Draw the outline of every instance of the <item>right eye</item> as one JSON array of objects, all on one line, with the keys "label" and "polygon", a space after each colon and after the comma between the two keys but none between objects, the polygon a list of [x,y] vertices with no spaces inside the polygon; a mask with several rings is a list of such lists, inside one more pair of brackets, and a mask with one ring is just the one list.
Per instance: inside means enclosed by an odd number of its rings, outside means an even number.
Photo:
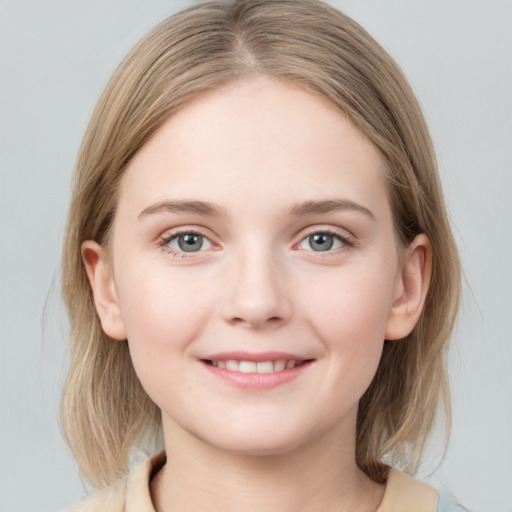
[{"label": "right eye", "polygon": [[190,232],[183,232],[181,233],[173,234],[165,239],[162,244],[168,247],[177,253],[192,253],[207,250],[212,248],[212,243],[204,236],[198,233]]}]

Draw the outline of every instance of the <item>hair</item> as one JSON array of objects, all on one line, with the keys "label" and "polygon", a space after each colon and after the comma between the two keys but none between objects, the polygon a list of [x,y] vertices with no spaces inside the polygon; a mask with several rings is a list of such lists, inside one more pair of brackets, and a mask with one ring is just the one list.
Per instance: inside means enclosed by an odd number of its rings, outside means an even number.
[{"label": "hair", "polygon": [[433,247],[432,278],[422,314],[411,334],[401,341],[385,342],[381,361],[371,385],[360,400],[357,421],[356,463],[374,481],[384,481],[387,469],[384,459],[414,474],[417,469],[440,404],[444,404],[449,425],[450,407],[446,367],[446,351],[458,308],[460,289],[460,265],[444,202],[432,142],[418,102],[401,71],[384,49],[358,24],[334,8],[317,0],[223,0],[201,3],[168,18],[138,43],[116,70],[95,108],[78,156],[63,252],[63,293],[71,323],[71,362],[62,400],[62,423],[66,438],[85,475],[97,488],[108,484],[127,471],[130,452],[159,429],[160,412],[143,389],[135,373],[126,342],[109,339],[101,328],[80,251],[83,240],[94,240],[106,247],[115,212],[120,181],[129,162],[166,120],[195,97],[243,78],[264,75],[297,85],[332,102],[378,148],[383,158],[398,248],[404,248],[420,233],[426,233]]}]

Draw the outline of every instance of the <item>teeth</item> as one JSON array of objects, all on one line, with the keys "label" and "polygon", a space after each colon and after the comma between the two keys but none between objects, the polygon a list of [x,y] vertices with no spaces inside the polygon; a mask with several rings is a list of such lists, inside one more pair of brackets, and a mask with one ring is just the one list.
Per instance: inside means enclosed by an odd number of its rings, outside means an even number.
[{"label": "teeth", "polygon": [[260,362],[248,361],[226,360],[210,361],[212,366],[231,371],[245,373],[268,373],[279,372],[284,370],[291,369],[302,364],[303,361],[288,360],[281,359],[273,361],[264,361]]},{"label": "teeth", "polygon": [[283,360],[281,359],[274,362],[274,371],[276,372],[284,370],[286,367],[286,360]]},{"label": "teeth", "polygon": [[226,363],[226,369],[232,371],[239,371],[239,365],[237,361],[233,360],[227,360]]},{"label": "teeth", "polygon": [[269,361],[267,362],[258,362],[256,365],[256,369],[257,373],[270,373],[274,372],[274,367],[273,362]]},{"label": "teeth", "polygon": [[257,363],[256,363],[252,361],[240,361],[239,364],[238,371],[242,372],[243,373],[256,373],[257,367]]}]

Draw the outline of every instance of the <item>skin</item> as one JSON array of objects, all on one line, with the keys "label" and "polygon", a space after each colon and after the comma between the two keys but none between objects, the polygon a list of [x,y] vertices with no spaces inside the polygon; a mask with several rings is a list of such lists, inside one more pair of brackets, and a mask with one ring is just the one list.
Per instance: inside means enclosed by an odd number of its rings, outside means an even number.
[{"label": "skin", "polygon": [[[271,511],[376,511],[385,489],[367,478],[354,463],[357,404],[376,372],[385,339],[398,341],[412,330],[421,312],[430,277],[431,248],[425,235],[418,236],[399,259],[381,157],[375,148],[333,105],[295,86],[264,77],[238,82],[197,98],[169,119],[133,159],[123,179],[108,253],[93,241],[84,242],[82,251],[103,328],[113,339],[128,340],[133,363],[144,389],[162,411],[164,438],[169,461],[151,482],[156,511],[264,510]],[[283,351],[310,361],[294,380],[266,389],[244,389],[219,379],[203,361],[208,355],[241,350],[252,353]],[[198,233],[204,238],[200,250],[184,253],[176,233]],[[215,205],[213,213],[194,208],[176,210],[176,201],[204,202]],[[324,233],[333,248],[320,252],[309,236]],[[337,200],[342,207],[327,211],[304,206]],[[161,206],[173,201],[173,208]]]}]

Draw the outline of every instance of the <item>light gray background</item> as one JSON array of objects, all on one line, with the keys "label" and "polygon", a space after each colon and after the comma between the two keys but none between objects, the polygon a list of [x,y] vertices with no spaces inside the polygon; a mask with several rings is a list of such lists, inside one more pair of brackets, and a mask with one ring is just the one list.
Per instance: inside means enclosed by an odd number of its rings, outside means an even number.
[{"label": "light gray background", "polygon": [[[66,366],[66,322],[59,301],[58,273],[62,234],[69,196],[70,178],[79,144],[94,105],[110,74],[129,48],[157,22],[189,2],[161,0],[0,0],[0,410],[0,512],[59,511],[85,496],[77,468],[62,439],[58,424],[58,401]],[[512,512],[512,342],[512,263],[512,155],[512,1],[506,0],[341,0],[330,2],[358,20],[392,53],[411,81],[424,108],[436,144],[449,207],[457,235],[467,279],[462,310],[451,356],[454,414],[452,438],[445,460],[434,476],[435,483],[448,487],[470,510],[485,512]],[[440,444],[434,439],[422,475],[429,475],[439,460]],[[48,294],[48,305],[43,337],[41,314]]]}]

